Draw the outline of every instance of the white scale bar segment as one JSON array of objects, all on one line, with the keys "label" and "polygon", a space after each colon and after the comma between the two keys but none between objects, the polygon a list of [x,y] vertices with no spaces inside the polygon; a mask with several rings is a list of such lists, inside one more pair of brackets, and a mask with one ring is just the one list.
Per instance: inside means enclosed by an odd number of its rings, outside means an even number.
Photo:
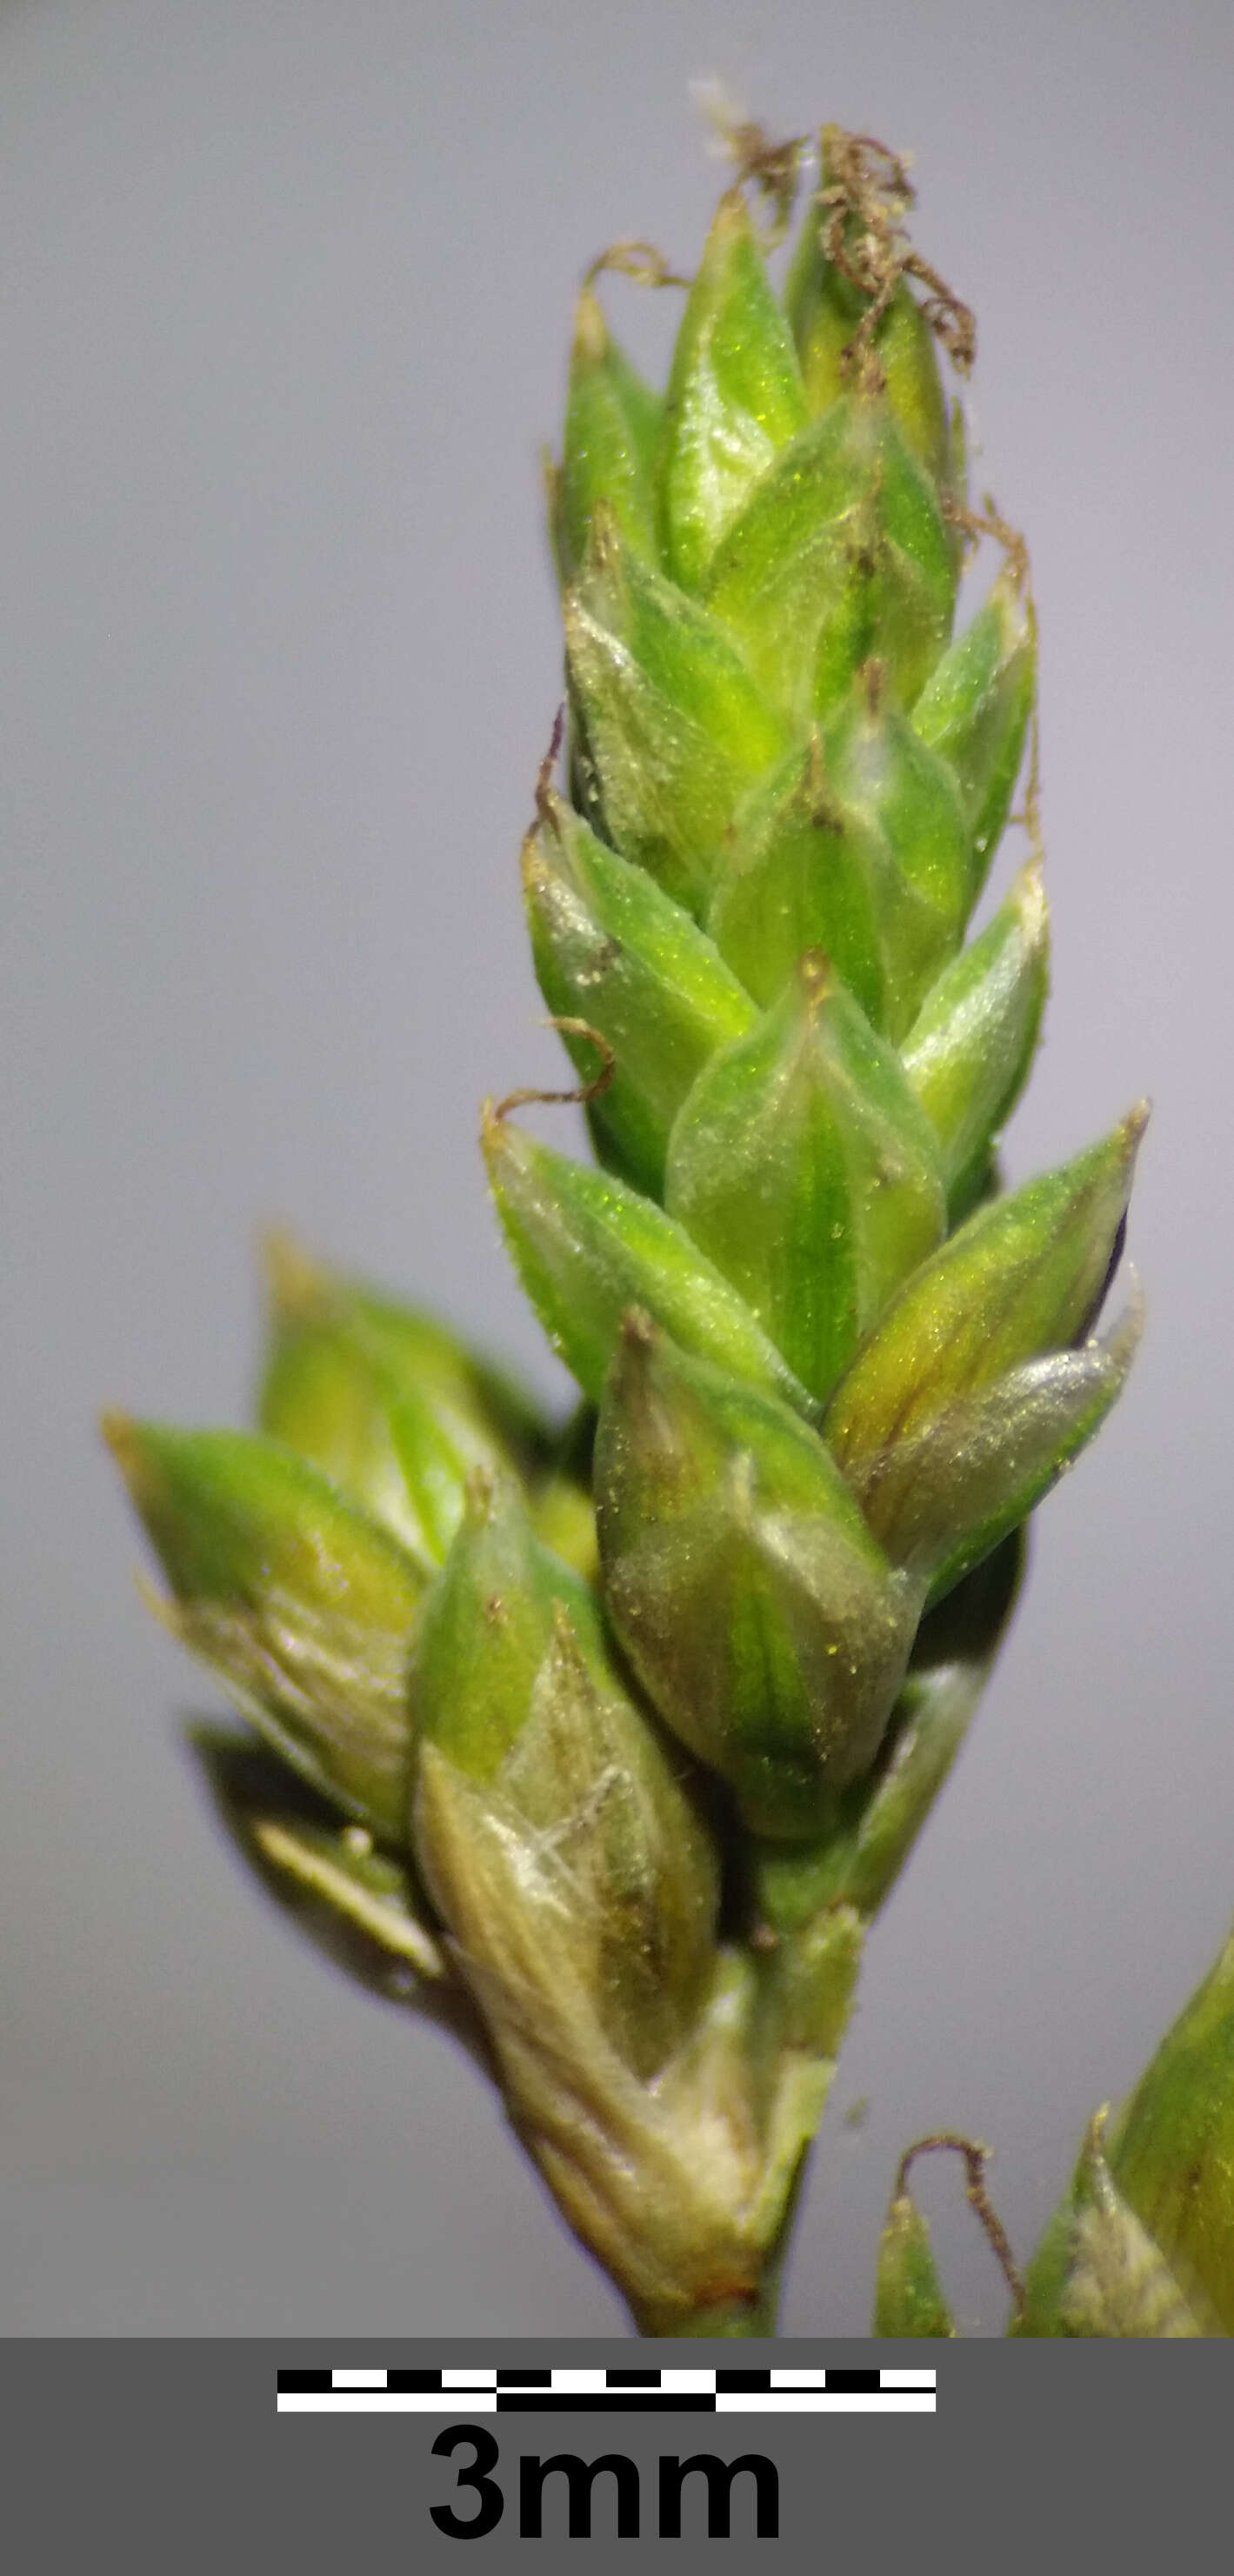
[{"label": "white scale bar segment", "polygon": [[331,2373],[334,2390],[370,2388],[386,2389],[387,2373],[385,2368],[334,2368]]},{"label": "white scale bar segment", "polygon": [[278,2397],[278,2412],[292,2414],[323,2414],[331,2417],[361,2413],[372,2414],[495,2414],[497,2410],[496,2390],[458,2391],[447,2403],[447,2392],[400,2391],[383,2394],[379,2403],[371,2393],[361,2390],[328,2392],[281,2392]]},{"label": "white scale bar segment", "polygon": [[[773,2368],[770,2373],[772,2390],[814,2389],[821,2390],[827,2385],[825,2368]],[[879,2375],[882,2388],[921,2389],[933,2390],[936,2385],[936,2374],[933,2370],[903,2369],[880,2367]]]},{"label": "white scale bar segment", "polygon": [[853,2413],[886,2414],[895,2413],[932,2414],[937,2410],[934,2391],[898,2390],[882,2394],[872,2391],[820,2391],[786,2390],[767,2393],[717,2393],[715,2404],[717,2414],[769,2415]]},{"label": "white scale bar segment", "polygon": [[497,2385],[496,2367],[464,2366],[456,2368],[443,2368],[441,2375],[443,2390],[456,2389],[460,2390],[495,2389]]}]

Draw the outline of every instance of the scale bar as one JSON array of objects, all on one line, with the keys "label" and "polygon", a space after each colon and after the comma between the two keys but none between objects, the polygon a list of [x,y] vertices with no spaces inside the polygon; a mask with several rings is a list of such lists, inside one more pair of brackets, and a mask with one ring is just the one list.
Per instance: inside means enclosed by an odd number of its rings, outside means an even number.
[{"label": "scale bar", "polygon": [[860,2414],[935,2414],[937,2401],[936,2373],[932,2369],[835,2366],[810,2369],[796,2367],[530,2368],[466,2364],[416,2368],[343,2367],[287,2368],[278,2371],[277,2411],[288,2414],[348,2415],[366,2413],[453,2415],[688,2412],[733,2415]]}]

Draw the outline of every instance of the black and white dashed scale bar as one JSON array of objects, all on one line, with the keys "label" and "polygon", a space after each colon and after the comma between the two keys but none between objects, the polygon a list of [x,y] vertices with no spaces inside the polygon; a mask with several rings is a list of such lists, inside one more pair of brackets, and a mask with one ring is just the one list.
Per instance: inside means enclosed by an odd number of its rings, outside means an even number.
[{"label": "black and white dashed scale bar", "polygon": [[557,2366],[543,2369],[466,2365],[427,2368],[287,2368],[278,2370],[278,2412],[346,2416],[358,2413],[481,2415],[498,2413],[673,2412],[744,2415],[859,2413],[934,2414],[936,2407],[936,2373],[933,2369],[885,2367],[706,2367],[620,2368]]}]

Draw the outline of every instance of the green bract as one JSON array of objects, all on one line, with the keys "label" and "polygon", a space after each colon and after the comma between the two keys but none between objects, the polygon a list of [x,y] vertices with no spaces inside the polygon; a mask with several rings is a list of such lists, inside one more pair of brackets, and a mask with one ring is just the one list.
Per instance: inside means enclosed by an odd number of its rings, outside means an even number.
[{"label": "green bract", "polygon": [[[561,454],[548,479],[565,636],[568,757],[544,763],[521,869],[535,971],[580,1081],[563,1095],[518,1093],[483,1112],[483,1147],[496,1208],[523,1287],[582,1401],[556,1426],[440,1324],[280,1248],[255,1435],[113,1426],[112,1440],[172,1589],[174,1625],[213,1664],[283,1765],[209,1741],[214,1792],[243,1849],[319,1937],[324,1919],[383,1990],[415,1978],[497,2072],[512,2118],[569,2218],[653,2334],[763,2331],[796,2183],[841,2042],[865,1927],[887,1895],[961,1740],[1010,1615],[1027,1514],[1095,1430],[1125,1381],[1138,1319],[1092,1338],[1120,1247],[1140,1113],[1055,1171],[1000,1197],[994,1149],[1031,1066],[1046,994],[1047,934],[1032,761],[1023,802],[1034,850],[977,928],[972,919],[1011,807],[1033,715],[1037,639],[1023,546],[993,513],[965,507],[963,428],[935,349],[970,363],[972,317],[909,249],[903,169],[882,147],[829,128],[795,250],[778,283],[745,184],[787,192],[798,151],[760,152],[723,195],[683,307],[664,393],[648,387],[613,338],[600,296],[606,270],[679,287],[647,245],[625,243],[590,269],[577,308]],[[1147,2095],[1123,2131],[1111,2186],[1229,2321],[1229,2250],[1203,2201],[1175,2210]],[[883,2247],[879,2331],[949,2333],[924,2223],[901,2190]],[[599,1168],[566,1154],[517,1114],[555,1096],[584,1103]],[[954,632],[965,549],[983,531],[1003,546],[984,598]],[[1215,2173],[1225,2110],[1195,2113],[1196,2155]],[[1090,2195],[1093,2264],[1112,2225],[1106,2179]],[[1160,2080],[1172,2101],[1188,2083],[1182,2042]]]},{"label": "green bract", "polygon": [[1026,2312],[1017,2330],[1028,2336],[1171,2337],[1234,2334],[1234,1938],[1233,1933],[1163,2042],[1130,2098],[1110,2120],[1102,2110],[1091,2124],[1070,2189],[1050,2223],[1028,2271]]},{"label": "green bract", "polygon": [[873,2331],[879,2337],[950,2339],[956,2330],[941,2288],[928,2223],[907,2190],[901,2188],[892,2199],[880,2243]]}]

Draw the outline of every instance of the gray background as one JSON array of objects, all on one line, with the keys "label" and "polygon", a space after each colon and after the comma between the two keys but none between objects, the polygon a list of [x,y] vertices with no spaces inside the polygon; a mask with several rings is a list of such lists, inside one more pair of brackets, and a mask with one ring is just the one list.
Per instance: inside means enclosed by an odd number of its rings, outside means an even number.
[{"label": "gray background", "polygon": [[[488,2425],[499,2439],[506,2514],[479,2564],[529,2566],[518,2547],[518,2453],[625,2451],[641,2472],[641,2567],[686,2567],[705,2529],[700,2477],[686,2480],[682,2541],[657,2541],[657,2452],[769,2452],[781,2474],[781,2536],[774,2568],[817,2572],[820,2539],[844,2566],[916,2566],[923,2532],[945,2532],[945,2563],[960,2576],[998,2564],[1012,2575],[1055,2564],[1064,2526],[1071,2566],[1175,2567],[1182,2495],[1190,2531],[1221,2530],[1229,2510],[1229,2374],[1203,2352],[1034,2352],[1030,2344],[1008,2344],[995,2371],[961,2345],[938,2355],[938,2413],[921,2420],[841,2416],[502,2416]],[[324,2345],[254,2342],[0,2345],[0,2396],[5,2424],[5,2531],[35,2531],[38,2568],[71,2568],[97,2550],[99,2530],[124,2530],[124,2565],[138,2576],[210,2576],[237,2560],[237,2531],[245,2535],[245,2568],[296,2568],[296,2576],[336,2576],[339,2566],[451,2567],[454,2546],[430,2523],[430,2505],[447,2503],[469,2449],[432,2458],[442,2416],[354,2416],[338,2421],[275,2414],[277,2362],[372,2362],[374,2343]],[[535,2570],[581,2566],[564,2526],[564,2477],[550,2476]],[[591,2567],[613,2537],[613,2480],[596,2480]],[[739,2544],[750,2534],[750,2477],[734,2485],[732,2564],[742,2566]],[[793,2346],[793,2363],[868,2357],[858,2343]],[[419,2363],[436,2356],[427,2344],[385,2344],[380,2360]],[[228,2476],[201,2476],[204,2423]],[[595,2343],[558,2342],[553,2360],[595,2360]],[[544,2360],[544,2345],[512,2342],[501,2360]],[[1170,2406],[1170,2451],[1162,2471],[1162,2406]],[[64,2429],[72,2427],[73,2477],[64,2476]],[[921,2362],[909,2344],[884,2344],[884,2353]],[[722,2359],[725,2344],[678,2348]],[[488,2349],[480,2344],[455,2355],[469,2363]]]},{"label": "gray background", "polygon": [[[1180,2531],[1221,2530],[1228,2512],[1228,2373],[1204,2354],[1089,2354],[1080,2342],[1047,2356],[1017,2342],[992,2372],[964,2344],[937,2355],[938,2412],[924,2419],[859,2416],[507,2415],[487,2423],[502,2452],[496,2473],[506,2512],[480,2563],[528,2565],[518,2550],[519,2454],[624,2452],[641,2470],[643,2567],[679,2570],[706,2535],[701,2479],[686,2479],[682,2542],[658,2543],[656,2455],[769,2453],[779,2470],[780,2567],[815,2571],[825,2548],[839,2563],[880,2568],[916,2562],[923,2532],[946,2531],[946,2565],[960,2576],[987,2570],[996,2538],[1000,2571],[1053,2566],[1063,2526],[1072,2566],[1168,2567],[1178,2563]],[[455,2545],[432,2526],[430,2506],[458,2498],[455,2473],[472,2448],[434,2458],[431,2445],[449,2418],[291,2418],[275,2414],[276,2365],[371,2362],[374,2346],[330,2338],[324,2347],[249,2341],[0,2344],[0,2400],[6,2432],[5,2528],[37,2530],[39,2568],[73,2567],[97,2549],[99,2529],[124,2531],[125,2567],[137,2576],[212,2576],[235,2560],[242,2531],[248,2567],[294,2567],[298,2576],[330,2576],[354,2564],[449,2568]],[[563,2477],[545,2479],[544,2538],[533,2546],[537,2571],[580,2564],[567,2534]],[[601,2565],[614,2540],[613,2479],[597,2477],[588,2566]],[[734,2485],[731,2564],[768,2564],[739,2554],[753,2522],[750,2478]],[[861,2344],[797,2344],[793,2361],[864,2357]],[[434,2358],[432,2345],[392,2343],[380,2358],[412,2364]],[[554,2343],[554,2360],[596,2360],[594,2341]],[[203,2424],[226,2476],[202,2476]],[[544,2346],[513,2341],[502,2358],[543,2360]],[[74,2476],[63,2475],[66,2425],[72,2432]],[[1163,2408],[1170,2408],[1168,2455],[1161,2442]],[[919,2362],[907,2344],[881,2349]],[[454,2357],[479,2360],[484,2343]]]},{"label": "gray background", "polygon": [[[91,1426],[101,1401],[197,1421],[241,1419],[258,1341],[251,1243],[272,1214],[320,1249],[420,1294],[557,1385],[504,1266],[473,1145],[479,1097],[555,1067],[524,953],[514,860],[559,683],[556,614],[539,525],[537,443],[554,433],[575,278],[606,239],[637,230],[689,262],[718,183],[686,84],[716,71],[780,131],[832,115],[916,150],[921,242],[979,313],[979,471],[1030,536],[1043,625],[1046,818],[1057,955],[1046,1045],[1008,1154],[1013,1177],[1076,1149],[1146,1087],[1156,1098],[1132,1235],[1151,1304],[1149,1338],[1123,1409],[1041,1516],[1030,1592],[964,1761],[873,1943],[856,2026],[803,2212],[783,2320],[788,2334],[864,2332],[878,2215],[901,2144],[942,2122],[995,2140],[997,2200],[1022,2251],[1057,2195],[1089,2107],[1126,2085],[1215,1948],[1234,1902],[1234,1788],[1227,1681],[1230,795],[1231,17],[1222,5],[800,5],[794,0],[423,6],[423,0],[11,0],[0,15],[0,842],[4,855],[4,1724],[0,1805],[0,2334],[610,2333],[623,2322],[614,2294],[565,2237],[478,2077],[442,2037],[342,1984],[247,1885],[205,1812],[176,1728],[213,1698],[139,1609],[130,1575],[140,1552]],[[964,2323],[997,2332],[999,2286],[950,2176],[928,2184]],[[667,317],[615,287],[618,324],[652,357]]]}]

